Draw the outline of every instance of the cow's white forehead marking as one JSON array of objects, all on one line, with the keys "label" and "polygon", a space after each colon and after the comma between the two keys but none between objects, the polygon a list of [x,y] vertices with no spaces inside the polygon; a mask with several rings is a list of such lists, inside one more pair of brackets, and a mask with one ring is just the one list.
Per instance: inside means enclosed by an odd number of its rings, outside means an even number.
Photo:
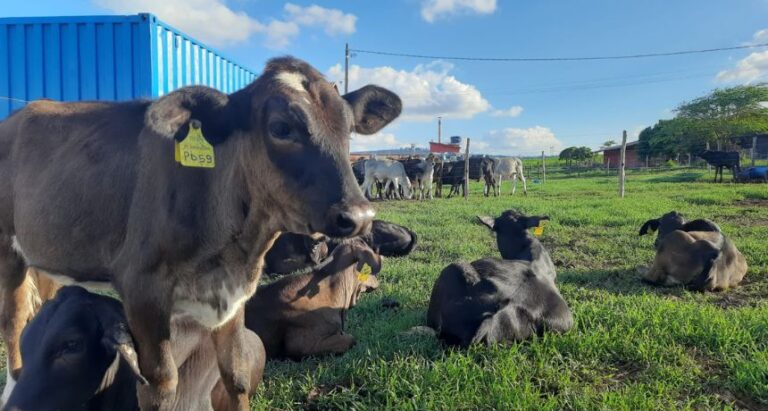
[{"label": "cow's white forehead marking", "polygon": [[287,86],[295,90],[302,92],[306,92],[306,90],[303,83],[307,81],[307,78],[302,74],[297,72],[287,71],[279,72],[275,77],[278,81]]}]

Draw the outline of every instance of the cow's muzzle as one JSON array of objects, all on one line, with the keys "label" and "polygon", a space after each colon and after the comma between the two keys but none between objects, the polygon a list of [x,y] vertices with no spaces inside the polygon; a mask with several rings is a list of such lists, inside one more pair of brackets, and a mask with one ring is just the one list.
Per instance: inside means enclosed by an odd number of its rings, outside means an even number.
[{"label": "cow's muzzle", "polygon": [[338,238],[351,237],[366,234],[370,231],[375,212],[371,204],[366,201],[351,205],[342,205],[338,204],[331,207],[326,216],[326,220],[324,234]]}]

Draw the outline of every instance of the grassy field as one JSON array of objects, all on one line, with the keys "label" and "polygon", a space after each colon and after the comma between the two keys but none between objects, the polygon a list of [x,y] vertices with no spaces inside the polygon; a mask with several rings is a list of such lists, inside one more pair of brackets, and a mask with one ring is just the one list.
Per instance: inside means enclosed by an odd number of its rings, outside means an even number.
[{"label": "grassy field", "polygon": [[[615,177],[548,180],[545,185],[529,185],[529,196],[503,194],[500,198],[482,198],[480,185],[473,185],[470,200],[452,199],[376,203],[381,218],[409,226],[421,236],[416,251],[407,258],[386,260],[379,291],[366,295],[349,316],[348,331],[358,338],[358,344],[345,355],[299,362],[270,362],[263,387],[253,401],[253,409],[613,409],[768,409],[768,255],[765,247],[768,231],[768,187],[761,185],[710,184],[704,171],[629,175],[625,200],[617,199]],[[406,334],[412,326],[423,325],[432,284],[443,267],[451,262],[498,255],[492,235],[473,218],[479,214],[496,215],[513,206],[531,214],[547,214],[552,218],[542,237],[558,267],[558,285],[574,313],[576,325],[567,335],[550,335],[522,344],[454,350],[445,349],[431,336]],[[718,222],[747,258],[751,267],[743,287],[720,294],[696,294],[677,288],[653,288],[639,282],[635,268],[652,260],[652,237],[637,237],[641,223],[673,209],[692,217],[708,217]],[[400,309],[386,309],[380,304],[385,297],[400,301]]]},{"label": "grassy field", "polygon": [[[252,401],[252,409],[480,409],[581,410],[740,409],[768,409],[768,254],[765,246],[768,235],[768,186],[760,185],[711,184],[705,171],[676,171],[659,174],[629,174],[626,199],[617,198],[615,176],[550,179],[545,185],[529,184],[529,196],[510,196],[508,182],[501,198],[482,198],[480,184],[474,184],[469,202],[460,198],[376,203],[381,218],[408,226],[420,235],[416,251],[406,258],[385,260],[380,290],[366,295],[349,314],[347,331],[358,337],[358,344],[346,355],[294,362],[273,362],[268,365],[263,386]],[[571,332],[513,345],[453,350],[442,347],[433,336],[406,333],[412,326],[423,325],[432,285],[442,268],[451,262],[498,255],[493,236],[475,221],[476,214],[496,215],[508,208],[518,208],[529,214],[545,214],[551,217],[542,238],[558,268],[558,285],[573,311],[576,324]],[[637,237],[641,223],[675,209],[692,218],[707,217],[717,221],[747,258],[750,268],[742,288],[716,294],[689,293],[681,288],[653,288],[639,282],[636,267],[649,264],[653,256],[652,237]],[[381,303],[385,298],[398,300],[400,308],[386,310]]]}]

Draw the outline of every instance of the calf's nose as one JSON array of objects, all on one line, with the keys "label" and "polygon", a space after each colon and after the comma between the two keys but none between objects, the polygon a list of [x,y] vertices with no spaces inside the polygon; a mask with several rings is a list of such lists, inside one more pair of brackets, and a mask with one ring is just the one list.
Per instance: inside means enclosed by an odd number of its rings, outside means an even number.
[{"label": "calf's nose", "polygon": [[369,233],[375,213],[373,208],[368,201],[351,205],[334,205],[329,211],[326,218],[326,228],[325,233],[334,237],[351,237]]}]

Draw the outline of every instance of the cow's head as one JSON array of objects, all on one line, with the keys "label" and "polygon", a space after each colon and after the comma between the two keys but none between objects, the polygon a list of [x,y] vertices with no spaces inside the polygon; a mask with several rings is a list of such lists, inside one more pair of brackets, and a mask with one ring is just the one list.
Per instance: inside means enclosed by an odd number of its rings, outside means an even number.
[{"label": "cow's head", "polygon": [[706,219],[699,219],[687,222],[681,213],[676,211],[672,211],[665,214],[661,217],[657,219],[652,219],[645,222],[640,229],[639,234],[641,236],[658,230],[657,237],[654,242],[654,247],[658,249],[664,237],[676,230],[680,230],[688,232],[695,231],[710,231],[719,232],[721,231],[718,225],[711,221]]},{"label": "cow's head", "polygon": [[503,212],[501,216],[495,218],[484,216],[477,217],[480,222],[496,233],[498,248],[503,259],[517,259],[520,253],[531,246],[532,238],[527,230],[539,226],[543,220],[549,220],[549,216],[527,216],[516,210],[508,210]]},{"label": "cow's head", "polygon": [[369,135],[377,132],[400,114],[402,105],[398,96],[384,88],[369,85],[343,96],[316,70],[305,62],[289,57],[270,60],[261,76],[249,86],[228,96],[208,88],[196,87],[178,90],[156,101],[147,112],[147,122],[157,133],[169,137],[184,138],[191,118],[201,120],[203,133],[210,142],[227,147],[232,156],[225,161],[235,161],[245,180],[249,199],[263,210],[269,210],[267,218],[281,230],[307,234],[319,232],[334,237],[348,237],[368,232],[375,212],[359,190],[348,161],[349,141],[352,132]]},{"label": "cow's head", "polygon": [[63,287],[54,299],[46,303],[24,330],[21,341],[21,350],[24,367],[7,405],[8,409],[19,410],[69,410],[88,409],[88,402],[118,379],[118,373],[123,377],[128,376],[130,385],[138,381],[147,383],[139,372],[136,354],[120,302],[111,298],[90,293],[78,286]]}]

